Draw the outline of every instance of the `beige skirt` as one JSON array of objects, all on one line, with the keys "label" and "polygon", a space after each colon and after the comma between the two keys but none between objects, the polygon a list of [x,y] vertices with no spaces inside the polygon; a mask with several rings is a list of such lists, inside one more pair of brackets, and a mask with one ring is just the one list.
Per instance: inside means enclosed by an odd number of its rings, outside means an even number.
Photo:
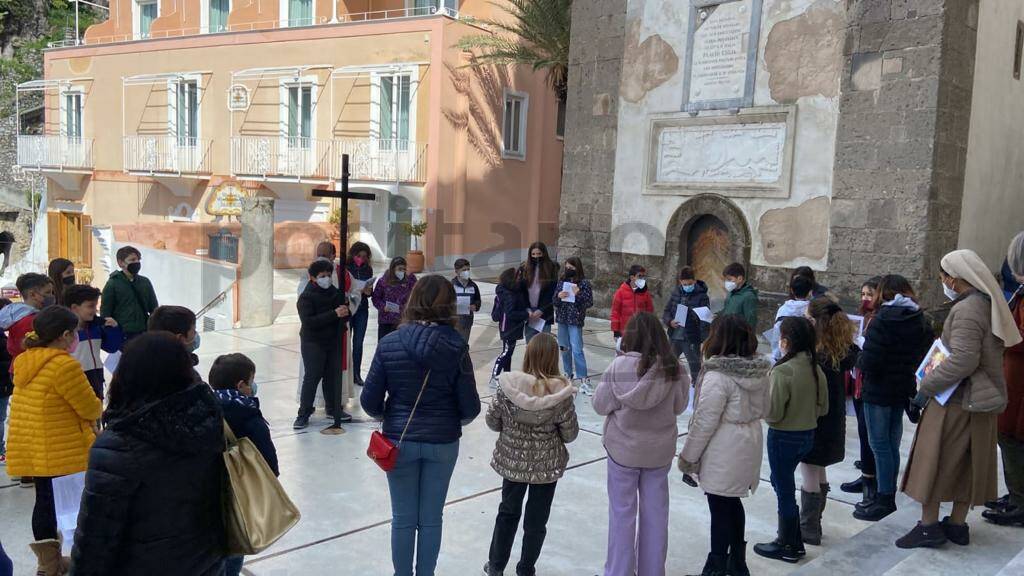
[{"label": "beige skirt", "polygon": [[965,502],[975,506],[996,498],[998,489],[996,440],[998,414],[969,412],[964,410],[955,399],[945,407],[934,401],[928,403],[918,426],[902,482],[901,490],[919,503],[952,502]]}]

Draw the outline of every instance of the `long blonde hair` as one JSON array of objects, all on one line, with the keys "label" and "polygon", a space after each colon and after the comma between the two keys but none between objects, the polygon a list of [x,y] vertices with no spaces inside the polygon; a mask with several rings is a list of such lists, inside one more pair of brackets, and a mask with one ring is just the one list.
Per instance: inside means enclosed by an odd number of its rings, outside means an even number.
[{"label": "long blonde hair", "polygon": [[557,341],[555,337],[547,333],[540,333],[531,339],[527,347],[523,365],[523,372],[534,377],[535,381],[532,387],[533,395],[538,396],[544,396],[557,391],[552,387],[558,380],[565,381],[560,373],[558,365],[560,355]]}]

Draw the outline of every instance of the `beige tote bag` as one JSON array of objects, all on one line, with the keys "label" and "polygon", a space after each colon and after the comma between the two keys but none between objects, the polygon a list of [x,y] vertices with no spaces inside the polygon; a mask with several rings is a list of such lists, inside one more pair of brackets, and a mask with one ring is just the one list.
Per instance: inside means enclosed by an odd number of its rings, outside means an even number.
[{"label": "beige tote bag", "polygon": [[226,446],[223,456],[227,475],[224,500],[228,555],[252,555],[267,549],[297,524],[301,516],[299,511],[291,500],[257,448],[248,438],[237,439],[225,420],[224,431]]}]

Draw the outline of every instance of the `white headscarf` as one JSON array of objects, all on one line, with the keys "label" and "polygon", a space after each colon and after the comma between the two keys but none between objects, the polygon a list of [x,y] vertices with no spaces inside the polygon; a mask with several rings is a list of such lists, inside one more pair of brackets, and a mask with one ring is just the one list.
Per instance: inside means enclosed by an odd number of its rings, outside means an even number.
[{"label": "white headscarf", "polygon": [[1007,255],[1007,261],[1012,273],[1018,276],[1024,277],[1024,232],[1020,232],[1010,243]]},{"label": "white headscarf", "polygon": [[1022,341],[1019,330],[1009,309],[1002,291],[998,285],[994,276],[977,254],[970,250],[957,250],[946,255],[941,261],[941,268],[951,277],[965,280],[978,290],[986,294],[991,302],[991,328],[993,333],[1002,340],[1006,347],[1014,346]]}]

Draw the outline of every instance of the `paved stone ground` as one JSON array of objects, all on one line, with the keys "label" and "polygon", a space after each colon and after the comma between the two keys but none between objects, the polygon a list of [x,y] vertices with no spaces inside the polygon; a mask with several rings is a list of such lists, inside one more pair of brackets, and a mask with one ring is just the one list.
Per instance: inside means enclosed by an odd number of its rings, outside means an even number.
[{"label": "paved stone ground", "polygon": [[[347,426],[348,434],[331,438],[317,432],[327,421],[318,415],[308,431],[292,432],[298,369],[298,323],[293,313],[295,276],[281,274],[276,291],[285,306],[276,326],[203,334],[200,371],[205,374],[216,355],[235,351],[247,354],[257,363],[261,399],[279,452],[283,483],[304,515],[299,525],[268,551],[248,560],[246,573],[261,576],[320,575],[357,576],[390,574],[389,501],[383,474],[363,455],[373,424],[354,406],[358,422]],[[855,478],[856,432],[852,417],[848,426],[847,461],[830,469],[833,490],[826,509],[824,547],[808,547],[808,557],[799,566],[767,561],[750,554],[751,573],[761,576],[789,574],[818,575],[1024,575],[1024,531],[990,526],[981,520],[979,510],[970,514],[973,544],[965,549],[949,545],[943,550],[900,551],[891,542],[915,523],[919,507],[903,499],[899,513],[878,524],[860,522],[850,517],[856,497],[839,492],[838,483]],[[576,402],[583,431],[570,448],[570,468],[559,486],[538,571],[542,575],[588,576],[602,573],[607,521],[605,454],[601,442],[602,419],[594,413],[587,397],[579,397]],[[482,417],[464,429],[459,462],[448,495],[443,546],[437,575],[464,576],[479,574],[485,560],[502,481],[488,466],[496,435],[486,428]],[[680,482],[678,472],[671,473],[671,527],[668,575],[698,573],[708,548],[709,520],[704,494]],[[0,538],[15,561],[17,576],[31,574],[33,565],[28,548],[33,492],[13,486],[0,467]],[[493,296],[488,297],[473,332],[472,352],[480,395],[489,402],[487,375],[500,344],[488,314]],[[775,499],[771,486],[764,482],[753,497],[746,499],[748,540],[752,543],[775,537]],[[592,373],[599,375],[615,355],[606,321],[589,321],[585,339]],[[373,318],[367,340],[367,357],[372,355],[377,338]],[[904,451],[908,451],[914,430],[909,425],[904,438]],[[767,459],[763,460],[762,479],[769,478]],[[688,414],[679,419],[684,434]],[[516,353],[515,364],[521,363],[522,351]]]}]

